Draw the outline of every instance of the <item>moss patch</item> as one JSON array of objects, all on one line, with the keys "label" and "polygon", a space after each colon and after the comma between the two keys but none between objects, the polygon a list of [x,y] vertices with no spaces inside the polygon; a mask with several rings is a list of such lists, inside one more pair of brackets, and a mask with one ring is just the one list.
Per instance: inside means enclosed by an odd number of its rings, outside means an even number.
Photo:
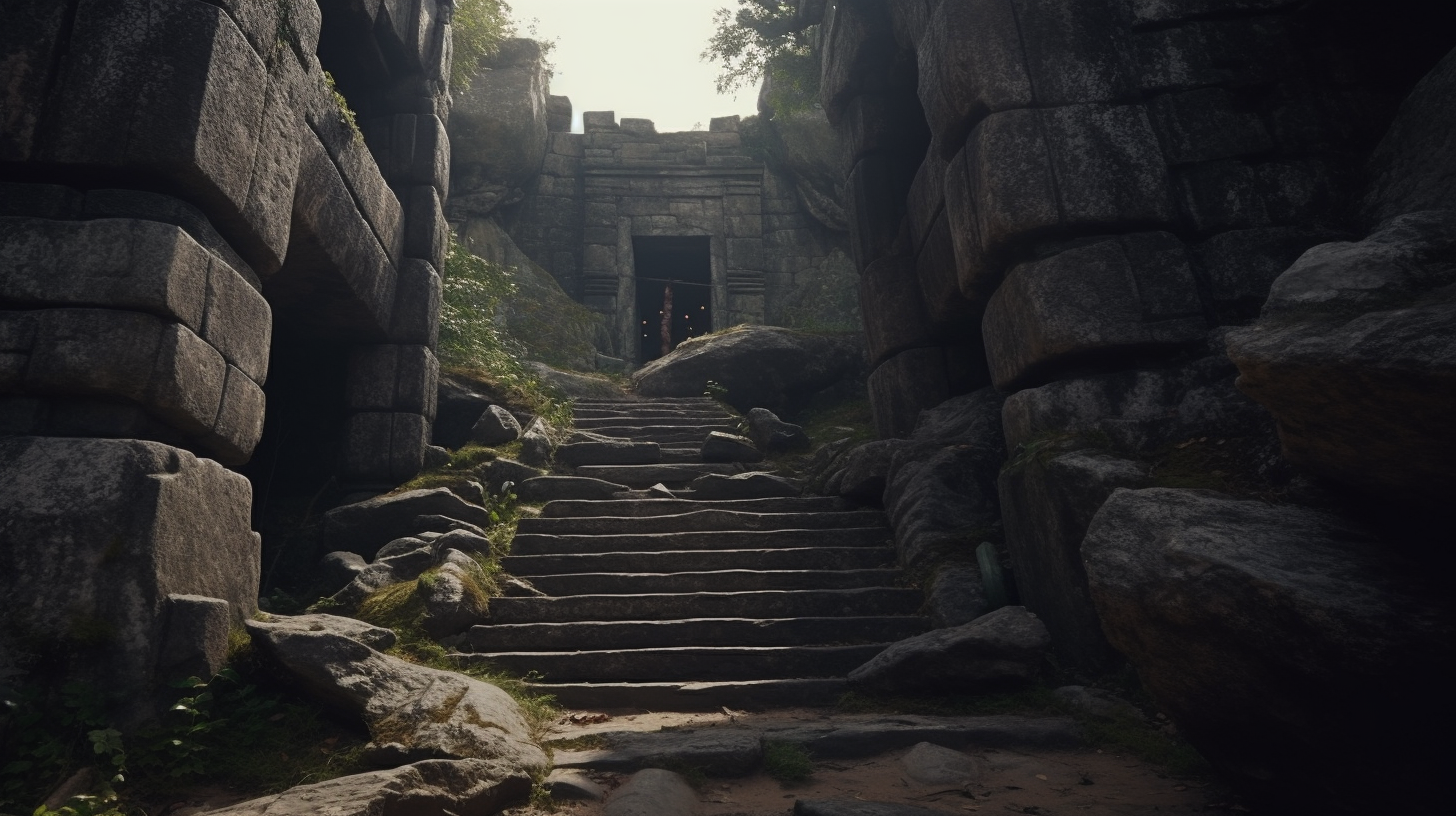
[{"label": "moss patch", "polygon": [[800,744],[776,741],[766,741],[764,745],[763,764],[765,772],[773,779],[786,784],[804,782],[813,776],[814,766],[808,751]]}]

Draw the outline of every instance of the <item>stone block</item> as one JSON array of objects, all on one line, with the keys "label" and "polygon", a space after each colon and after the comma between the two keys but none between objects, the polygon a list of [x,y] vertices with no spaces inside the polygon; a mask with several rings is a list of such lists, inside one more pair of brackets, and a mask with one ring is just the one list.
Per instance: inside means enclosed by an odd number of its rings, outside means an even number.
[{"label": "stone block", "polygon": [[569,97],[556,95],[547,95],[547,112],[548,130],[553,136],[553,145],[555,136],[569,134],[572,127],[573,113],[573,107]]},{"label": "stone block", "polygon": [[161,331],[161,344],[143,400],[148,411],[188,435],[200,435],[210,432],[217,418],[228,373],[228,366],[220,354],[203,340],[179,324],[166,324]]},{"label": "stone block", "polygon": [[1221,233],[1192,247],[1195,256],[1207,275],[1210,290],[1221,325],[1244,323],[1257,317],[1269,294],[1271,284],[1308,249],[1318,244],[1341,239],[1340,234],[1318,228],[1298,227],[1273,227]]},{"label": "stone block", "polygon": [[1299,4],[1299,0],[1132,0],[1130,6],[1135,26],[1154,26],[1218,14],[1271,12]]},{"label": "stone block", "polygon": [[352,412],[402,412],[417,413],[431,419],[435,416],[437,398],[438,364],[432,352],[425,346],[382,345],[357,347],[350,355],[348,365],[348,382],[345,405]]},{"label": "stone block", "polygon": [[0,162],[18,162],[30,159],[36,147],[35,136],[45,110],[52,69],[67,44],[63,35],[70,10],[68,5],[53,3],[29,3],[6,9],[6,25],[0,33],[0,53],[6,54],[7,92],[0,136]]},{"label": "stone block", "polygon": [[1456,59],[1449,52],[1432,71],[1417,84],[1370,158],[1371,183],[1363,208],[1369,222],[1378,223],[1399,215],[1424,210],[1455,209],[1456,150],[1452,144],[1452,118],[1450,101],[1456,86]]},{"label": "stone block", "polygon": [[942,211],[917,257],[915,273],[929,320],[929,330],[932,335],[944,339],[955,339],[975,335],[984,308],[983,304],[970,302],[962,294],[959,287],[958,270],[947,215]]},{"label": "stone block", "polygon": [[883,154],[873,154],[861,160],[846,179],[846,210],[851,224],[850,243],[856,266],[861,270],[894,250],[904,216],[904,200],[915,170],[899,157]]},{"label": "stone block", "polygon": [[753,238],[731,238],[726,241],[727,247],[727,262],[730,269],[741,270],[762,270],[764,263],[764,249],[762,240]]},{"label": "stone block", "polygon": [[387,177],[390,183],[397,188],[425,185],[434,186],[442,199],[449,196],[450,145],[445,126],[436,115],[396,114],[392,121]]},{"label": "stone block", "polygon": [[340,469],[342,478],[363,482],[391,481],[398,482],[407,481],[419,472],[423,464],[425,449],[428,445],[428,421],[422,415],[406,413],[367,412],[354,414],[345,422],[343,454]]},{"label": "stone block", "polygon": [[583,134],[577,134],[562,132],[552,132],[549,137],[548,149],[550,154],[579,159],[584,158],[585,154],[585,139]]},{"label": "stone block", "polygon": [[0,635],[0,667],[17,669],[38,642],[61,647],[63,666],[70,676],[133,698],[133,714],[152,714],[144,710],[157,675],[166,624],[164,615],[169,594],[186,594],[221,599],[229,605],[234,623],[251,616],[256,609],[260,552],[258,537],[250,529],[252,491],[248,480],[216,463],[159,443],[141,441],[23,437],[0,440],[0,518],[4,518],[6,545],[0,548],[0,597],[8,624]]},{"label": "stone block", "polygon": [[448,248],[450,234],[441,199],[436,188],[429,186],[415,186],[404,193],[407,203],[403,253],[405,257],[425,260],[436,268],[442,268]]},{"label": "stone block", "polygon": [[618,129],[615,113],[611,111],[599,112],[588,111],[583,113],[583,124],[585,132],[589,134],[596,132],[609,130],[614,131]]},{"label": "stone block", "polygon": [[1149,469],[1145,464],[1087,451],[1077,451],[1047,459],[1031,456],[1017,458],[1018,464],[1004,468],[999,478],[999,494],[1006,540],[1021,602],[1044,621],[1061,665],[1070,669],[1094,672],[1112,667],[1117,657],[1104,637],[1089,591],[1080,546],[1094,515],[1116,488],[1145,488],[1150,482]]},{"label": "stone block", "polygon": [[388,328],[395,295],[396,269],[356,205],[342,176],[319,140],[306,132],[298,192],[294,202],[294,238],[290,250],[290,267],[270,281],[270,301],[276,308],[306,310],[314,325],[364,337],[380,337]]},{"label": "stone block", "polygon": [[246,280],[224,262],[214,258],[209,265],[207,277],[207,304],[204,325],[200,334],[230,365],[235,366],[260,386],[266,381],[272,337],[272,310],[262,294],[250,286]]},{"label": "stone block", "polygon": [[406,345],[419,345],[434,349],[438,342],[439,318],[442,301],[442,281],[429,262],[417,259],[406,259],[400,267],[391,319],[390,341]]},{"label": "stone block", "polygon": [[192,595],[172,594],[167,596],[164,614],[163,634],[158,661],[158,678],[169,683],[193,677],[211,679],[226,666],[229,636],[233,619],[228,602],[221,599]]},{"label": "stone block", "polygon": [[1203,340],[1207,327],[1185,246],[1169,233],[1135,234],[1065,251],[1047,259],[1021,264],[1012,270],[987,307],[983,329],[993,380],[999,390],[1014,390],[1048,381],[1059,368],[1133,354],[1151,348],[1184,345]]},{"label": "stone block", "polygon": [[[302,153],[301,135],[306,126],[299,114],[309,83],[303,64],[293,59],[271,59],[262,118],[258,124],[258,147],[242,217],[268,247],[286,248],[290,237],[293,200],[297,184]],[[264,263],[257,271],[266,276],[276,270],[277,266]],[[224,258],[242,271],[242,266],[225,253]]]},{"label": "stone block", "polygon": [[1138,106],[1077,105],[1045,111],[1019,110],[990,115],[976,128],[946,173],[946,206],[955,247],[962,293],[972,302],[984,302],[997,287],[1007,254],[1045,234],[1068,231],[1124,231],[1132,225],[1171,225],[1176,217],[1162,154],[1145,112]]},{"label": "stone block", "polygon": [[846,105],[854,96],[883,89],[889,79],[896,48],[893,29],[882,4],[868,0],[847,0],[837,5],[832,15],[827,17],[822,35],[825,43],[820,82],[820,98],[830,122],[837,125]]},{"label": "stone block", "polygon": [[1266,84],[1298,70],[1300,50],[1289,32],[1290,22],[1277,14],[1243,19],[1203,20],[1133,34],[1130,39],[1137,80],[1144,91],[1180,90],[1216,86],[1248,86]]},{"label": "stone block", "polygon": [[1306,159],[1253,164],[1238,160],[1225,160],[1185,166],[1178,169],[1180,203],[1187,218],[1202,234],[1312,221],[1332,207],[1336,197],[1331,187],[1328,170],[1320,160]]},{"label": "stone block", "polygon": [[867,384],[878,436],[883,439],[908,436],[913,430],[921,412],[945,401],[949,394],[944,355],[939,347],[910,349],[895,355],[877,366],[869,376]]},{"label": "stone block", "polygon": [[1258,112],[1253,106],[1224,88],[1205,88],[1158,96],[1149,102],[1149,111],[1162,141],[1168,162],[1175,165],[1264,153],[1275,149],[1274,141]]},{"label": "stone block", "polygon": [[[51,135],[33,151],[32,158],[83,173],[116,167],[147,173],[153,185],[200,205],[255,269],[265,276],[278,268],[287,246],[287,229],[261,230],[246,214],[250,193],[263,179],[254,179],[257,155],[266,142],[263,130],[277,125],[277,115],[268,115],[270,79],[265,65],[224,10],[212,5],[174,0],[86,0],[77,5],[60,81],[50,98]],[[276,156],[261,166],[286,174],[289,161]],[[125,134],[125,138],[96,138],[102,134]]]},{"label": "stone block", "polygon": [[217,416],[210,431],[202,437],[200,442],[214,459],[230,467],[240,466],[248,461],[262,436],[266,402],[263,390],[239,369],[229,365]]},{"label": "stone block", "polygon": [[918,253],[943,210],[945,198],[945,177],[950,161],[943,156],[939,142],[932,142],[912,181],[907,197],[907,212],[910,246],[913,251]]},{"label": "stone block", "polygon": [[916,283],[916,270],[912,260],[904,256],[895,255],[879,259],[870,265],[860,277],[860,299],[870,367],[875,367],[893,355],[912,347],[931,345],[928,319],[920,288]]}]

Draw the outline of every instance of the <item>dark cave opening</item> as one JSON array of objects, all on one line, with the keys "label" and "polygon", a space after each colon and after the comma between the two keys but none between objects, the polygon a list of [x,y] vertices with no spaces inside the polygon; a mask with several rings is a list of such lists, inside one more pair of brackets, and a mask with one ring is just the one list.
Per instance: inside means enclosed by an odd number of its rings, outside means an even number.
[{"label": "dark cave opening", "polygon": [[636,283],[636,322],[640,337],[639,362],[644,363],[664,356],[663,320],[666,291],[671,288],[671,313],[668,317],[668,351],[686,340],[712,331],[712,294],[710,240],[709,236],[672,236],[668,237],[637,237],[633,239]]}]

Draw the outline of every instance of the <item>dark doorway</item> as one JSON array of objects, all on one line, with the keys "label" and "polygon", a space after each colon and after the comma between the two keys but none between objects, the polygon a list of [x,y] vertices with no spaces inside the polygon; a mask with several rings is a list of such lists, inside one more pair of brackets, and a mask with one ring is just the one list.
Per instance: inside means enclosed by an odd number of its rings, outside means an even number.
[{"label": "dark doorway", "polygon": [[[709,236],[675,236],[671,237],[638,237],[633,239],[635,262],[637,327],[641,336],[639,362],[644,363],[664,355],[664,317],[666,317],[666,344],[670,350],[688,338],[708,333],[712,327],[712,302],[710,240]],[[671,314],[665,314],[664,307],[670,287]]]}]

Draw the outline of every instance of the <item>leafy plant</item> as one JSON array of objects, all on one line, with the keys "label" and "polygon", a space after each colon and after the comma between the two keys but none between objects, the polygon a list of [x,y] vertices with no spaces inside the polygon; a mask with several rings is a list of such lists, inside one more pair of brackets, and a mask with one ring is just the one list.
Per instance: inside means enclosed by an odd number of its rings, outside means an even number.
[{"label": "leafy plant", "polygon": [[497,51],[502,40],[514,35],[515,27],[511,19],[511,7],[503,0],[456,0],[452,22],[452,46],[453,52],[450,80],[451,90],[462,91],[468,90],[470,83],[482,60]]},{"label": "leafy plant", "polygon": [[795,0],[739,0],[739,8],[736,13],[722,7],[714,13],[715,31],[701,57],[706,61],[719,63],[722,69],[715,83],[719,93],[727,93],[746,87],[752,87],[765,77],[769,79],[769,102],[776,111],[804,110],[812,107],[818,99],[820,67],[811,47],[808,29],[797,22]]},{"label": "leafy plant", "polygon": [[782,783],[793,783],[806,781],[812,776],[814,769],[812,760],[807,750],[801,744],[776,741],[766,741],[764,745],[763,763],[765,771],[771,777]]},{"label": "leafy plant", "polygon": [[332,97],[339,114],[340,122],[348,127],[352,133],[354,141],[363,143],[363,136],[358,124],[356,115],[343,95],[339,92],[333,74],[324,70],[323,74],[327,88]]}]

